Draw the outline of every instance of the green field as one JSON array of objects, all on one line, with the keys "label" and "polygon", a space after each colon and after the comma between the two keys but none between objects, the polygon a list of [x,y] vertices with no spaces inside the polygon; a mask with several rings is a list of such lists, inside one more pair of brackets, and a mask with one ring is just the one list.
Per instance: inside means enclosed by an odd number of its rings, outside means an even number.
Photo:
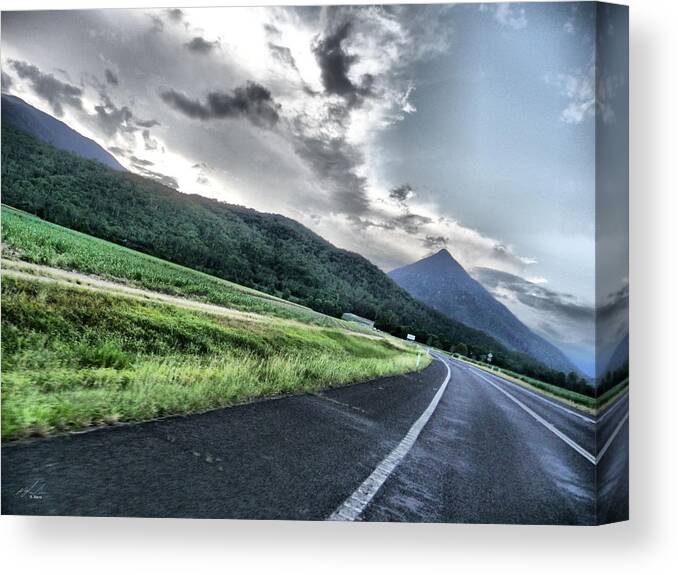
[{"label": "green field", "polygon": [[[350,324],[240,286],[45,222],[11,208],[2,207],[4,268],[2,286],[2,438],[6,440],[78,429],[124,421],[145,420],[168,415],[194,412],[286,393],[314,392],[327,387],[416,370],[417,349],[398,339],[358,327],[346,329]],[[46,275],[30,276],[13,273],[14,259],[96,275],[152,290],[248,312],[232,314],[203,311],[76,284],[65,284]],[[419,369],[431,363],[426,356]]]},{"label": "green field", "polygon": [[79,272],[126,283],[137,287],[211,303],[236,309],[331,327],[360,328],[294,303],[188,268],[50,223],[16,209],[2,205],[2,231],[3,257]]}]

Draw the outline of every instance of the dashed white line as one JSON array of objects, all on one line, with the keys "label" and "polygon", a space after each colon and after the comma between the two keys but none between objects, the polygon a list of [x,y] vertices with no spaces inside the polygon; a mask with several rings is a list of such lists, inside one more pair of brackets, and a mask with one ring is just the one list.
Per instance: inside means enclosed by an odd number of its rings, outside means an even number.
[{"label": "dashed white line", "polygon": [[359,519],[361,515],[385,482],[412,448],[423,428],[429,420],[437,406],[447,386],[451,376],[451,371],[447,362],[437,359],[444,364],[447,370],[447,374],[442,384],[426,409],[412,426],[401,441],[380,463],[355,491],[329,516],[327,520],[340,521],[354,521]]}]

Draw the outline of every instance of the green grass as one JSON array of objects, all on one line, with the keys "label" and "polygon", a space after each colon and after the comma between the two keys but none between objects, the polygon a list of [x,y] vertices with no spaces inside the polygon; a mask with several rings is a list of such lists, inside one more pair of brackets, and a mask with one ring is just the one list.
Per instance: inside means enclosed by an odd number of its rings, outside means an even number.
[{"label": "green grass", "polygon": [[[2,286],[2,439],[11,439],[77,429],[120,421],[143,420],[166,415],[193,412],[279,394],[306,392],[416,369],[416,349],[391,337],[369,337],[337,328],[314,326],[277,318],[264,322],[219,315],[47,282],[4,276]],[[425,357],[420,368],[427,366],[431,358]]]},{"label": "green grass", "polygon": [[629,384],[629,378],[625,378],[625,379],[614,386],[601,395],[597,397],[597,402],[599,407],[601,407],[608,403],[609,401],[621,393],[628,388]]},{"label": "green grass", "polygon": [[358,327],[291,302],[188,268],[103,240],[50,223],[16,209],[2,205],[2,237],[4,257],[14,258],[33,263],[94,275],[106,279],[124,282],[133,286],[246,311],[331,327],[343,327],[358,330]]}]

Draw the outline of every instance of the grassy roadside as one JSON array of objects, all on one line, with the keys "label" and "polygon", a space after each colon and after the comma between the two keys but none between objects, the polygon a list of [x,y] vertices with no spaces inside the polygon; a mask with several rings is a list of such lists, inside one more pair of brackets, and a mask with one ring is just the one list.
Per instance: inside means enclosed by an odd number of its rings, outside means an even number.
[{"label": "grassy roadside", "polygon": [[[188,413],[285,393],[312,392],[326,387],[415,370],[417,351],[393,338],[367,338],[341,329],[310,326],[271,317],[271,322],[255,322],[87,290],[7,276],[2,283],[2,436],[5,440],[34,435],[42,435],[120,421],[143,420],[171,414]],[[431,358],[425,357],[419,368],[427,366]]]},{"label": "grassy roadside", "polygon": [[581,394],[504,369],[465,357],[442,352],[460,361],[470,364],[494,375],[498,375],[520,386],[531,390],[592,415],[597,415],[609,404],[628,388],[628,379],[620,383],[601,396],[593,397]]}]

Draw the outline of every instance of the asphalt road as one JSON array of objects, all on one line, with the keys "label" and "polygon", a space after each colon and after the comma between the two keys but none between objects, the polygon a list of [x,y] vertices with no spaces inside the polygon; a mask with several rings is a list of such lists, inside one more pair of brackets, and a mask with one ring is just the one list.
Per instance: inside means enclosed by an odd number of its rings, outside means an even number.
[{"label": "asphalt road", "polygon": [[[626,496],[628,489],[628,396],[616,403],[601,418],[597,434],[595,421],[584,414],[538,396],[483,371],[452,360],[435,361],[420,373],[386,378],[311,395],[292,396],[198,414],[7,445],[2,448],[2,512],[6,514],[287,519],[325,520],[358,494],[366,500],[357,517],[361,520],[393,521],[593,524],[603,519],[622,520],[629,514]],[[379,488],[367,495],[361,484],[376,475]],[[449,374],[449,384],[437,394]],[[596,511],[596,490],[600,501]],[[600,462],[595,458],[604,449]]]}]

